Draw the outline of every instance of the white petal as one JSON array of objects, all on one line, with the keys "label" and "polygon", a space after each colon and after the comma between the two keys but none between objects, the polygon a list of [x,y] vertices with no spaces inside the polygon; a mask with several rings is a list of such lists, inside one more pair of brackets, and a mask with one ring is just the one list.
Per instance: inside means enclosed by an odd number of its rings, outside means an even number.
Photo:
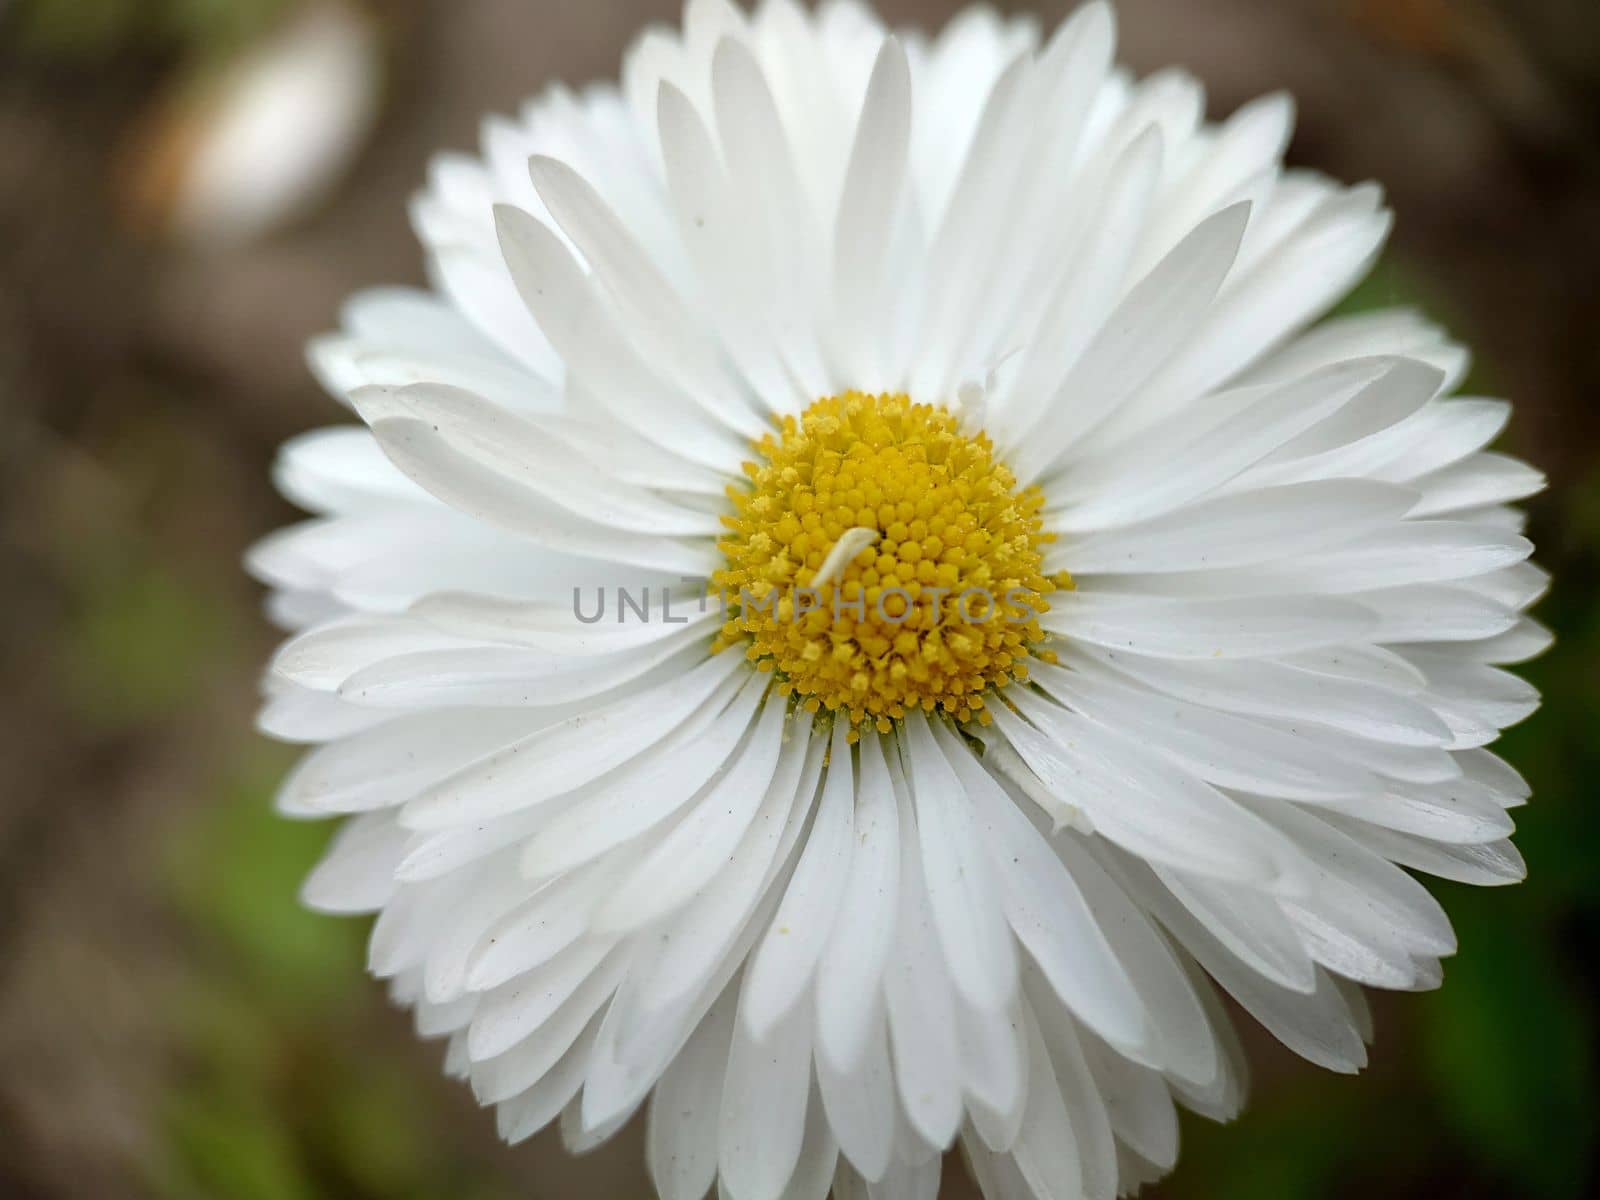
[{"label": "white petal", "polygon": [[743,453],[736,439],[713,424],[692,402],[654,376],[622,337],[594,287],[557,236],[529,214],[503,206],[495,209],[501,250],[522,299],[574,373],[583,379],[612,411],[653,442],[694,464],[727,474],[735,471]]},{"label": "white petal", "polygon": [[1447,641],[1452,642],[1474,641],[1497,636],[1510,630],[1517,622],[1517,614],[1503,605],[1461,586],[1416,584],[1390,589],[1381,589],[1363,593],[1360,601],[1379,615],[1379,625],[1372,635],[1374,641],[1386,645],[1409,642]]},{"label": "white petal", "polygon": [[1320,875],[1313,885],[1313,896],[1298,904],[1302,908],[1316,911],[1320,918],[1351,936],[1369,942],[1392,938],[1410,955],[1436,958],[1453,954],[1457,947],[1456,937],[1442,908],[1426,889],[1402,871],[1335,830],[1314,815],[1291,807],[1258,805],[1258,810],[1305,846]]},{"label": "white petal", "polygon": [[1389,360],[1371,359],[1338,363],[1286,381],[1215,393],[1206,402],[1174,415],[1170,426],[1093,460],[1080,463],[1051,486],[1052,493],[1068,496],[1071,501],[1060,515],[1060,527],[1068,531],[1085,531],[1118,526],[1165,513],[1231,480],[1355,400],[1394,368]]},{"label": "white petal", "polygon": [[1025,1008],[1025,1026],[1030,1062],[1029,1092],[1024,1123],[1012,1152],[1017,1168],[1037,1196],[1077,1196],[1083,1194],[1083,1173],[1077,1134],[1063,1100],[1046,1045],[1031,1011]]},{"label": "white petal", "polygon": [[1411,309],[1388,308],[1330,317],[1278,348],[1240,376],[1240,383],[1257,383],[1288,379],[1335,363],[1377,356],[1403,356],[1439,366],[1448,358],[1451,369],[1443,390],[1451,390],[1464,374],[1467,355],[1459,348],[1449,344],[1442,330]]},{"label": "white petal", "polygon": [[1363,845],[1401,865],[1454,881],[1482,886],[1498,886],[1520,882],[1526,877],[1526,865],[1520,853],[1510,841],[1504,840],[1464,845],[1449,845],[1328,814],[1326,819]]},{"label": "white petal", "polygon": [[1394,433],[1394,455],[1382,471],[1380,477],[1405,482],[1416,480],[1459,463],[1494,440],[1503,430],[1510,418],[1510,406],[1503,401],[1473,398],[1437,400],[1424,408]]},{"label": "white petal", "polygon": [[401,387],[358,388],[351,396],[361,414],[375,426],[390,418],[412,418],[426,423],[445,445],[472,460],[479,469],[502,476],[540,498],[591,523],[623,531],[668,536],[716,536],[722,529],[714,515],[679,507],[646,490],[612,478],[605,463],[578,462],[557,431],[458,387],[428,381]]},{"label": "white petal", "polygon": [[445,635],[399,617],[360,615],[328,623],[286,642],[273,657],[271,671],[298,685],[319,690],[336,690],[349,676],[373,663],[402,654],[438,648],[470,646],[472,642]]},{"label": "white petal", "polygon": [[357,671],[339,685],[339,696],[361,705],[394,709],[445,708],[450,707],[566,709],[575,704],[612,698],[620,688],[646,688],[663,680],[679,678],[706,658],[710,629],[698,627],[664,638],[648,649],[604,658],[561,659],[544,653],[481,645],[463,649],[422,650],[388,659]]},{"label": "white petal", "polygon": [[1485,787],[1465,778],[1434,784],[1392,782],[1383,794],[1344,800],[1330,806],[1333,811],[1358,818],[1389,829],[1455,845],[1470,845],[1499,840],[1514,830],[1513,821]]},{"label": "white petal", "polygon": [[633,931],[682,906],[726,863],[752,822],[777,768],[787,717],[784,699],[770,698],[746,743],[723,776],[713,784],[670,832],[656,842],[639,867],[597,913],[597,927],[619,932]]},{"label": "white petal", "polygon": [[[1321,668],[1331,661],[1347,663],[1367,660],[1366,653],[1351,646],[1310,652],[1316,659],[1297,654],[1277,661],[1247,660],[1217,662],[1159,659],[1088,647],[1071,651],[1070,661],[1091,658],[1159,691],[1195,704],[1256,717],[1318,724],[1364,737],[1408,745],[1435,746],[1448,742],[1449,728],[1424,704],[1389,686],[1373,686],[1366,679],[1343,677]],[[1407,689],[1420,692],[1421,676],[1402,660],[1396,660],[1418,680]]]},{"label": "white petal", "polygon": [[1474,660],[1501,665],[1514,665],[1529,661],[1543,654],[1553,644],[1554,636],[1550,630],[1534,619],[1523,617],[1509,630],[1495,637],[1459,644],[1458,651]]},{"label": "white petal", "polygon": [[695,104],[676,86],[663,80],[656,108],[664,167],[683,241],[696,267],[726,350],[738,363],[760,402],[773,412],[799,411],[809,399],[789,372],[773,324],[773,306],[763,229],[756,228],[741,208],[715,142]]},{"label": "white petal", "polygon": [[1159,131],[1150,127],[1131,142],[1109,166],[1095,207],[1084,211],[1076,245],[1063,256],[1062,272],[1018,368],[1016,383],[1003,399],[996,438],[1008,452],[1051,406],[1062,378],[1075,364],[1122,293],[1126,271],[1161,171],[1163,146]]},{"label": "white petal", "polygon": [[1278,887],[1286,885],[1293,860],[1287,846],[1221,793],[1179,769],[1149,760],[1137,743],[1128,742],[1042,700],[1019,693],[1016,698],[1031,725],[997,705],[993,710],[997,726],[1047,787],[1085,813],[1098,833],[1134,852],[1153,859],[1222,878]]},{"label": "white petal", "polygon": [[718,43],[712,59],[712,94],[717,128],[740,212],[765,216],[765,240],[771,266],[769,284],[776,303],[776,321],[787,361],[809,396],[827,395],[832,390],[815,335],[815,307],[820,300],[828,262],[817,216],[809,201],[806,182],[797,170],[791,143],[762,69],[746,46],[726,37]]},{"label": "white petal", "polygon": [[873,1016],[861,1051],[848,1071],[833,1068],[831,1055],[817,1050],[815,1068],[821,1099],[842,1153],[865,1179],[873,1182],[883,1178],[890,1165],[894,1148],[896,1115],[899,1107],[889,1056],[887,1026],[881,1003],[870,1005]]},{"label": "white petal", "polygon": [[467,965],[466,986],[478,991],[490,989],[546,963],[579,940],[588,931],[591,912],[616,881],[625,865],[608,863],[569,873],[538,888],[525,900],[490,926],[473,950]]},{"label": "white petal", "polygon": [[331,913],[357,913],[375,911],[383,907],[393,895],[396,887],[395,869],[404,852],[408,833],[395,823],[391,812],[382,811],[351,818],[341,829],[323,858],[302,886],[300,900],[309,907]]},{"label": "white petal", "polygon": [[[516,875],[512,856],[502,853],[488,857],[475,866],[472,886],[461,889],[450,913],[450,920],[440,925],[427,950],[424,974],[424,995],[436,1004],[456,1000],[467,988],[467,976],[473,952],[487,932],[527,894],[528,886]],[[575,1037],[581,1023],[572,1030]]]},{"label": "white petal", "polygon": [[830,763],[820,806],[791,883],[774,919],[751,962],[741,1011],[757,1039],[765,1039],[778,1018],[788,1012],[810,985],[816,965],[830,939],[843,898],[854,838],[855,785],[845,722],[835,724]]},{"label": "white petal", "polygon": [[658,742],[691,715],[741,664],[734,655],[717,655],[678,681],[629,696],[535,733],[445,779],[405,806],[404,821],[411,829],[438,829],[457,823],[522,810],[593,781]]},{"label": "white petal", "polygon": [[471,1079],[475,1094],[482,1103],[493,1103],[508,1099],[534,1086],[556,1067],[611,997],[627,966],[626,958],[619,956],[593,974],[528,1038],[500,1056],[472,1064]]},{"label": "white petal", "polygon": [[1219,207],[1249,195],[1249,186],[1266,172],[1277,173],[1294,123],[1294,100],[1283,93],[1274,93],[1249,102],[1219,125],[1205,154],[1197,156],[1193,166],[1172,184],[1171,197],[1159,219],[1145,233],[1141,269],[1145,269],[1181,235]]},{"label": "white petal", "polygon": [[701,729],[699,721],[675,734],[669,744],[650,749],[596,786],[585,790],[581,800],[534,833],[524,845],[521,860],[523,872],[531,878],[546,878],[588,862],[658,826],[687,804],[726,764],[747,731],[764,694],[764,682],[754,672],[742,684],[734,701]]},{"label": "white petal", "polygon": [[502,1103],[497,1112],[497,1126],[503,1139],[514,1144],[529,1138],[556,1119],[570,1103],[582,1085],[600,1021],[595,1016],[572,1045],[539,1081],[515,1097]]},{"label": "white petal", "polygon": [[[968,1003],[991,1016],[1003,1013],[1015,992],[1017,968],[1013,944],[1000,907],[996,873],[986,854],[972,810],[972,801],[948,756],[970,754],[945,731],[938,741],[925,716],[916,710],[903,719],[903,745],[914,802],[926,897],[954,984]],[[980,771],[973,777],[988,782]]]},{"label": "white petal", "polygon": [[1122,855],[1115,862],[1117,876],[1160,921],[1213,978],[1289,1049],[1330,1070],[1353,1073],[1366,1063],[1365,1047],[1337,990],[1327,975],[1319,972],[1317,989],[1309,994],[1283,989],[1242,964],[1194,917],[1137,864]]},{"label": "white petal", "polygon": [[1154,1034],[1147,1026],[1142,1002],[1069,872],[1017,806],[980,767],[972,754],[964,749],[950,752],[975,811],[976,823],[990,853],[1007,919],[1016,935],[1067,1007],[1080,1019],[1114,1043],[1131,1047],[1143,1047]]},{"label": "white petal", "polygon": [[672,1062],[651,1095],[646,1150],[650,1174],[662,1200],[701,1200],[714,1182],[717,1169],[721,1105],[736,1008],[735,994],[731,988],[695,1030],[694,1034]]},{"label": "white petal", "polygon": [[292,439],[281,447],[274,465],[274,483],[287,499],[308,511],[323,514],[349,514],[361,512],[379,512],[396,503],[428,503],[426,494],[413,484],[386,459],[367,429],[351,426],[315,430]]},{"label": "white petal", "polygon": [[1489,528],[1451,521],[1407,521],[1386,534],[1367,537],[1361,544],[1313,556],[1305,564],[1311,571],[1328,571],[1342,578],[1344,590],[1467,579],[1522,562],[1533,549],[1526,539]]},{"label": "white petal", "polygon": [[1035,981],[1030,981],[1033,1013],[1072,1126],[1078,1150],[1085,1200],[1114,1200],[1118,1194],[1116,1145],[1104,1098],[1084,1056],[1090,1046],[1100,1047],[1107,1058],[1126,1063],[1120,1055],[1106,1049],[1091,1035],[1083,1035],[1048,995],[1041,995]]},{"label": "white petal", "polygon": [[373,428],[386,453],[408,475],[456,510],[529,538],[538,545],[652,569],[706,577],[716,568],[716,557],[709,543],[680,542],[674,539],[607,530],[549,503],[516,479],[486,468],[481,462],[446,443],[428,422],[413,418],[391,418],[378,421]]},{"label": "white petal", "polygon": [[1292,922],[1286,916],[1278,899],[1248,888],[1191,876],[1175,868],[1152,867],[1154,873],[1169,893],[1224,947],[1244,965],[1279,987],[1298,993],[1311,993],[1317,986],[1316,968]]},{"label": "white petal", "polygon": [[1058,415],[1019,448],[1013,467],[1019,479],[1029,481],[1048,468],[1054,459],[1095,428],[1166,361],[1200,323],[1233,262],[1249,215],[1249,205],[1234,206],[1204,221],[1130,292],[1057,390]]},{"label": "white petal", "polygon": [[1414,485],[1423,497],[1411,514],[1418,518],[1453,514],[1485,506],[1512,503],[1535,495],[1547,486],[1545,474],[1518,460],[1497,453],[1479,453],[1461,462],[1415,480]]},{"label": "white petal", "polygon": [[838,1143],[822,1106],[818,1091],[813,1087],[806,1118],[804,1137],[797,1162],[784,1195],[785,1200],[827,1200],[831,1192],[839,1157]]},{"label": "white petal", "polygon": [[1217,786],[1294,799],[1328,799],[1374,790],[1379,784],[1374,776],[1344,762],[1311,743],[1266,725],[1114,683],[1112,675],[1086,670],[1066,671],[1041,663],[1033,672],[1034,681],[1057,699],[1106,728],[1130,734],[1199,777]]},{"label": "white petal", "polygon": [[716,974],[729,947],[751,944],[771,913],[777,894],[773,886],[786,872],[792,850],[811,807],[821,769],[824,741],[796,734],[786,745],[774,776],[744,838],[718,875],[676,916],[659,926],[647,944],[651,957],[636,970],[642,996],[641,1007],[649,1012],[668,1011],[699,993]]},{"label": "white petal", "polygon": [[1158,657],[1184,659],[1253,658],[1281,655],[1356,640],[1374,624],[1371,615],[1357,604],[1321,596],[1225,601],[1109,596],[1085,592],[1068,593],[1058,596],[1040,622],[1053,632],[1116,650]]},{"label": "white petal", "polygon": [[994,231],[990,221],[995,199],[1012,182],[1025,129],[1022,117],[1029,94],[1027,83],[1030,63],[1018,56],[997,79],[984,104],[983,113],[949,202],[928,249],[926,288],[929,300],[923,311],[915,370],[911,380],[913,394],[940,394],[948,390],[952,377],[961,367],[953,361],[952,348],[961,346],[961,331],[975,309],[976,294],[993,259],[990,253]]},{"label": "white petal", "polygon": [[884,41],[868,89],[840,201],[833,245],[833,296],[840,335],[849,338],[845,362],[864,389],[883,376],[883,343],[892,337],[897,298],[889,290],[896,282],[890,255],[906,185],[912,118],[911,78],[904,50],[895,38]]},{"label": "white petal", "polygon": [[[1074,273],[1072,246],[1082,241],[1089,204],[1062,203],[1062,179],[1070,178],[1082,149],[1096,101],[1110,69],[1115,37],[1112,11],[1106,3],[1082,4],[1059,28],[1037,57],[1024,85],[1026,93],[1009,113],[1008,126],[996,135],[994,145],[1005,148],[973,173],[984,183],[985,223],[972,232],[983,240],[968,248],[978,268],[972,277],[974,288],[962,301],[970,318],[956,328],[958,340],[944,350],[953,369],[968,370],[1013,348],[1017,331],[1030,328],[1058,278]],[[1098,190],[1098,180],[1081,184],[1085,196]]]},{"label": "white petal", "polygon": [[1394,486],[1343,478],[1263,489],[1202,502],[1166,515],[1060,545],[1047,556],[1046,569],[1058,564],[1076,576],[1105,573],[1206,570],[1243,566],[1330,548],[1353,540],[1382,523],[1403,517],[1413,505],[1415,493]]},{"label": "white petal", "polygon": [[721,1104],[719,1162],[726,1190],[737,1200],[780,1200],[799,1160],[805,1133],[805,1114],[810,1091],[810,1012],[800,1008],[783,1020],[768,1040],[759,1043],[750,1035],[747,1021],[736,1021]]},{"label": "white petal", "polygon": [[526,712],[425,713],[396,718],[369,730],[328,743],[304,757],[284,782],[279,802],[298,811],[332,813],[356,812],[398,805],[461,767],[532,732],[543,722],[534,714]]},{"label": "white petal", "polygon": [[1157,1074],[1085,1039],[1083,1052],[1117,1138],[1159,1170],[1169,1170],[1178,1161],[1179,1129],[1176,1109],[1165,1081]]},{"label": "white petal", "polygon": [[[620,581],[598,587],[592,621],[587,586],[573,588],[571,601],[562,605],[510,601],[492,596],[459,592],[440,592],[421,598],[410,607],[410,612],[442,630],[470,638],[546,651],[556,655],[599,656],[634,650],[677,635],[686,624],[722,619],[706,598],[697,606],[693,600],[702,594],[691,586],[686,595],[659,576],[646,576],[648,582]],[[657,618],[652,595],[660,597],[660,614]],[[615,609],[609,608],[608,595],[615,598]]]},{"label": "white petal", "polygon": [[1454,756],[1465,777],[1483,786],[1496,802],[1507,808],[1517,807],[1525,803],[1532,794],[1530,785],[1516,769],[1495,755],[1483,749],[1473,749],[1460,752]]},{"label": "white petal", "polygon": [[1319,314],[1365,272],[1392,224],[1388,213],[1374,212],[1370,199],[1354,191],[1330,201],[1279,249],[1230,286],[1187,346],[1151,383],[1147,410],[1154,418],[1164,397],[1189,397],[1225,381],[1288,333]]},{"label": "white petal", "polygon": [[1387,467],[1413,451],[1414,428],[1424,421],[1443,384],[1442,372],[1428,364],[1407,359],[1389,360],[1385,374],[1345,405],[1287,443],[1228,485],[1237,491],[1267,485],[1346,476],[1392,479]]},{"label": "white petal", "polygon": [[[885,971],[885,988],[896,1080],[908,1122],[918,1135],[935,1147],[947,1146],[955,1135],[962,1117],[958,1045],[955,1033],[955,993],[931,918],[909,796],[897,795],[900,831],[900,893],[897,931]],[[903,791],[897,780],[896,793]]]},{"label": "white petal", "polygon": [[1030,1068],[1022,1032],[1021,997],[1013,999],[1013,1011],[1001,1020],[975,1010],[957,995],[957,1031],[964,1102],[968,1121],[987,1145],[998,1150],[1008,1149],[1015,1143],[1024,1117]]},{"label": "white petal", "polygon": [[757,437],[766,430],[718,358],[713,342],[700,328],[694,309],[679,295],[592,186],[563,162],[546,156],[534,156],[529,163],[529,171],[542,200],[583,255],[600,284],[610,293],[636,350],[658,371],[672,378],[715,419],[745,438]]},{"label": "white petal", "polygon": [[851,918],[837,922],[817,966],[816,985],[818,1055],[840,1074],[852,1074],[866,1052],[869,1035],[882,1004],[880,989],[894,937],[900,908],[902,840],[912,838],[911,829],[901,830],[897,805],[885,759],[885,744],[874,730],[861,736],[854,833],[848,872],[841,894],[838,910]]},{"label": "white petal", "polygon": [[1142,910],[1071,834],[1056,837],[1053,849],[1070,872],[1101,928],[1106,932],[1147,1013],[1147,1025],[1154,1042],[1149,1058],[1151,1064],[1198,1088],[1210,1087],[1219,1078],[1224,1066],[1215,1032],[1195,991],[1169,945]]},{"label": "white petal", "polygon": [[615,949],[615,942],[592,940],[578,943],[559,953],[544,965],[485,993],[473,1018],[468,1040],[469,1054],[475,1061],[490,1058],[505,1051],[539,1028],[604,962]]}]

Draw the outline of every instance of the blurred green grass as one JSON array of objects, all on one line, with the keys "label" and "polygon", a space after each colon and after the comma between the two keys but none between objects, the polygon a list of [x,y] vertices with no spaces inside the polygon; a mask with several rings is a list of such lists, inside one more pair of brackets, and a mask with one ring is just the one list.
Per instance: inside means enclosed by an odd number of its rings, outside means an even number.
[{"label": "blurred green grass", "polygon": [[58,61],[97,61],[134,49],[177,49],[206,54],[219,53],[247,44],[289,9],[289,0],[17,0],[14,20],[18,42],[30,56]]}]

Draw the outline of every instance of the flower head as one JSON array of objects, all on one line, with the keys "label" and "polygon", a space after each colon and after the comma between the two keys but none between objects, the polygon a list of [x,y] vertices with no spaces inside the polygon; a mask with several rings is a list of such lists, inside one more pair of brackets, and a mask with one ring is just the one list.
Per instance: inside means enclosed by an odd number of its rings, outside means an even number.
[{"label": "flower head", "polygon": [[935,1196],[942,1152],[958,1143],[988,1197],[1114,1197],[1174,1165],[1177,1103],[1220,1118],[1238,1110],[1244,1076],[1220,992],[1314,1063],[1357,1070],[1369,1024],[1360,987],[1433,987],[1455,942],[1443,912],[1407,869],[1488,885],[1521,878],[1508,815],[1527,788],[1486,746],[1537,697],[1500,666],[1537,654],[1549,639],[1523,611],[1544,588],[1512,503],[1539,489],[1539,475],[1486,447],[1508,417],[1502,402],[1454,396],[1467,356],[1410,311],[1323,319],[1376,256],[1390,224],[1379,193],[1282,166],[1292,110],[1275,96],[1210,125],[1195,81],[1172,71],[1137,81],[1114,65],[1111,10],[1090,2],[1043,42],[1032,24],[972,9],[934,38],[888,32],[860,5],[690,0],[682,31],[648,31],[627,56],[621,89],[553,90],[484,130],[482,158],[441,157],[413,211],[436,289],[363,293],[310,357],[361,422],[299,438],[281,456],[280,486],[316,516],[269,539],[252,556],[292,637],[273,663],[263,726],[315,744],[280,795],[286,813],[347,819],[305,897],[327,911],[377,913],[370,960],[516,1141],[557,1119],[575,1147],[598,1144],[648,1101],[650,1171],[664,1199],[852,1196]]}]

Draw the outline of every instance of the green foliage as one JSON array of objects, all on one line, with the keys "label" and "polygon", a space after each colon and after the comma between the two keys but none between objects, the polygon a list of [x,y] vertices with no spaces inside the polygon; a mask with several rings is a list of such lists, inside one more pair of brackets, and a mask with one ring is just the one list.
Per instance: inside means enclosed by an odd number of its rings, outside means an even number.
[{"label": "green foliage", "polygon": [[296,1145],[270,1107],[252,1099],[204,1089],[177,1092],[169,1102],[166,1125],[174,1161],[156,1180],[159,1193],[174,1200],[204,1200],[221,1195],[234,1200],[314,1200],[315,1193]]},{"label": "green foliage", "polygon": [[1447,986],[1426,999],[1420,1023],[1429,1078],[1439,1113],[1473,1155],[1517,1195],[1562,1200],[1588,1194],[1584,1177],[1594,1141],[1594,1045],[1588,1017],[1568,980],[1553,934],[1516,918],[1530,906],[1519,906],[1510,913],[1494,911],[1496,896],[1450,896],[1462,952],[1449,968]]},{"label": "green foliage", "polygon": [[16,11],[12,17],[19,42],[30,55],[39,59],[79,62],[102,60],[130,51],[177,48],[208,54],[235,48],[263,32],[287,10],[287,0],[16,0]]},{"label": "green foliage", "polygon": [[354,921],[330,920],[301,908],[296,900],[300,883],[321,855],[332,828],[327,824],[283,820],[269,803],[277,780],[294,755],[283,749],[261,747],[239,768],[238,776],[223,792],[222,801],[177,849],[171,872],[180,911],[200,930],[222,946],[256,996],[292,1016],[336,1002],[360,982],[354,971],[361,960],[361,933]]},{"label": "green foliage", "polygon": [[1229,1200],[1306,1200],[1331,1194],[1331,1174],[1346,1154],[1345,1132],[1353,1115],[1344,1080],[1328,1079],[1283,1100],[1264,1112],[1252,1112],[1248,1119],[1224,1129],[1191,1119],[1185,1122],[1182,1170],[1167,1186],[1179,1197],[1227,1196]]},{"label": "green foliage", "polygon": [[162,717],[193,698],[196,685],[206,678],[225,642],[226,622],[220,608],[163,566],[111,552],[96,558],[81,578],[76,617],[64,642],[61,675],[74,710],[84,720],[102,728],[118,728]]}]

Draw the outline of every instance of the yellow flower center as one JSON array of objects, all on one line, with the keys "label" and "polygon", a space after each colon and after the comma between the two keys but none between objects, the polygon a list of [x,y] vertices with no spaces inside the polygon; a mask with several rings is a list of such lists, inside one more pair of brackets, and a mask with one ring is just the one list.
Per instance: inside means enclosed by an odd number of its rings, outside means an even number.
[{"label": "yellow flower center", "polygon": [[913,706],[987,724],[984,693],[1026,675],[1028,659],[1045,636],[1038,619],[1051,592],[1071,581],[1042,575],[1042,547],[1054,538],[1043,530],[1043,497],[1037,488],[1021,489],[984,434],[964,434],[955,415],[906,397],[850,392],[825,398],[754,444],[755,458],[743,465],[751,486],[728,490],[735,512],[723,518],[729,534],[718,543],[727,563],[711,580],[729,613],[713,649],[745,644],[747,657],[761,670],[777,672],[781,693],[796,696],[808,711],[827,710],[886,732]]}]

